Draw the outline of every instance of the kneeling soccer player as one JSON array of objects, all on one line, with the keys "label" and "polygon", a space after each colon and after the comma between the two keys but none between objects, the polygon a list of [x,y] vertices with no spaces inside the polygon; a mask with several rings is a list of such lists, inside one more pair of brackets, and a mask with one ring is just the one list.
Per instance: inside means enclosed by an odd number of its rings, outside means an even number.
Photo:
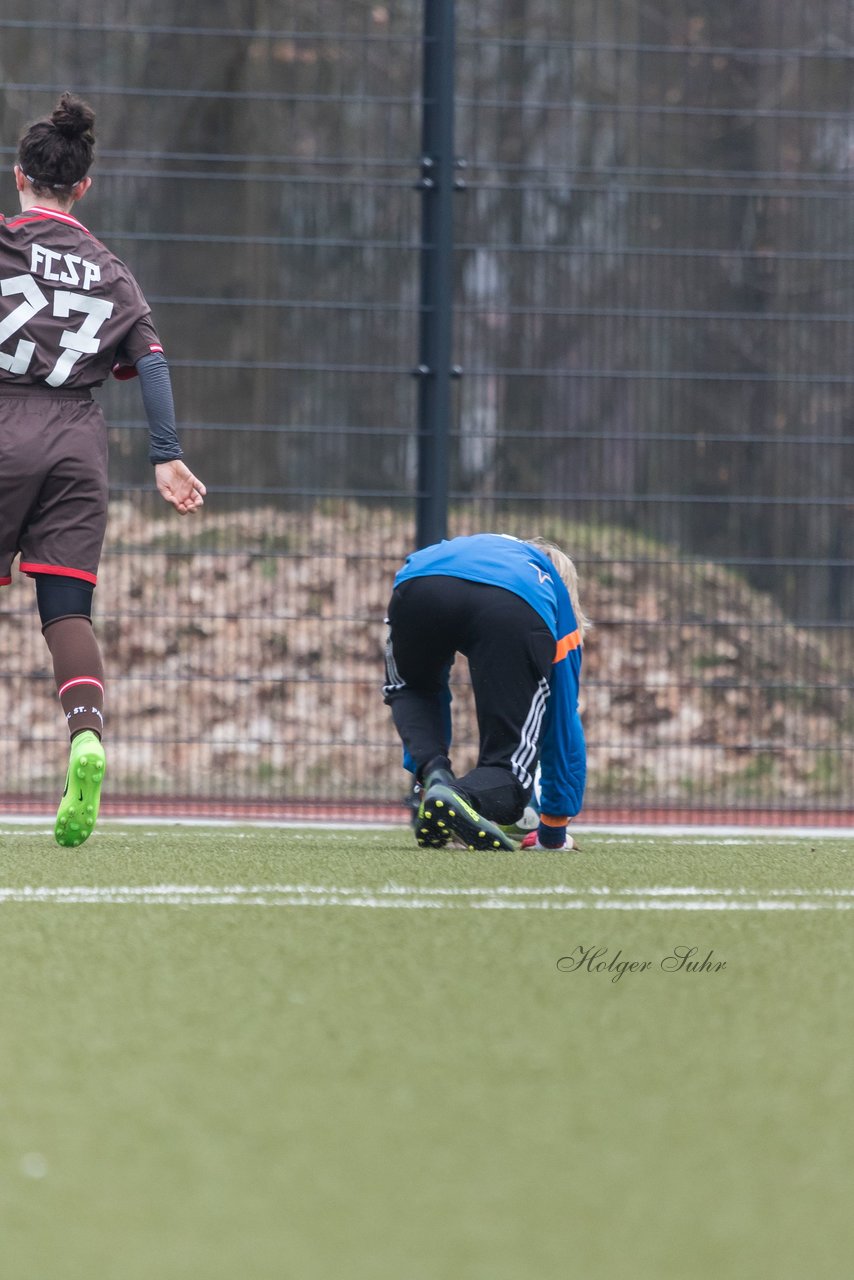
[{"label": "kneeling soccer player", "polygon": [[[582,643],[587,620],[579,607],[576,566],[557,546],[539,538],[526,541],[500,534],[485,533],[446,540],[411,554],[397,574],[389,606],[384,695],[404,747],[404,765],[414,773],[419,803],[413,819],[417,843],[424,848],[442,848],[452,840],[470,849],[513,849],[516,845],[503,828],[518,821],[531,794],[537,762],[541,765],[541,817],[532,847],[546,849],[574,848],[566,823],[581,809],[586,776],[586,747],[578,706]],[[458,651],[468,659],[479,732],[479,754],[475,768],[457,779],[451,765],[450,669]]]}]

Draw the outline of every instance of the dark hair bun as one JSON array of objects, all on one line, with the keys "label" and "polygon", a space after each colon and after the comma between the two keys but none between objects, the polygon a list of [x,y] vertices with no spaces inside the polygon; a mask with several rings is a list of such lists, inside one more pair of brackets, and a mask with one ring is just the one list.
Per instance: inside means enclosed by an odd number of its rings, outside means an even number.
[{"label": "dark hair bun", "polygon": [[70,93],[65,92],[51,115],[51,123],[62,136],[70,140],[79,138],[89,143],[94,143],[93,127],[95,119],[94,111],[84,102]]}]

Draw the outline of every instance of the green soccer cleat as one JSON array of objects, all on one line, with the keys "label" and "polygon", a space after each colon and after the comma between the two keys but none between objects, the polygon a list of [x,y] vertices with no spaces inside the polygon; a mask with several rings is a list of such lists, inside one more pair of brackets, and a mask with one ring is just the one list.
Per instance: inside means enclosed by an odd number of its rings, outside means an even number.
[{"label": "green soccer cleat", "polygon": [[57,844],[66,847],[74,847],[83,843],[94,830],[99,810],[101,786],[105,770],[105,754],[103,746],[94,731],[86,730],[75,736],[71,743],[69,761],[64,792],[57,813],[54,833]]},{"label": "green soccer cleat", "polygon": [[515,850],[515,843],[501,828],[483,817],[454,788],[438,781],[427,787],[422,801],[416,832],[416,839],[422,847],[443,847],[452,837],[469,850]]}]

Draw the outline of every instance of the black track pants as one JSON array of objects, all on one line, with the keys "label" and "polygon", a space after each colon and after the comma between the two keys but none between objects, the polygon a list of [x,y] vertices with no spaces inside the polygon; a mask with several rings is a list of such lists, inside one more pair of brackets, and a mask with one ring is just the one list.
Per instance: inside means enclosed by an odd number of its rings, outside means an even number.
[{"label": "black track pants", "polygon": [[384,693],[401,739],[420,770],[438,756],[449,755],[442,701],[448,672],[457,651],[467,656],[479,730],[479,753],[476,767],[459,779],[460,789],[483,816],[500,823],[511,823],[520,816],[531,790],[556,643],[544,620],[530,605],[508,589],[436,575],[406,580],[392,594],[388,611],[389,626]]}]

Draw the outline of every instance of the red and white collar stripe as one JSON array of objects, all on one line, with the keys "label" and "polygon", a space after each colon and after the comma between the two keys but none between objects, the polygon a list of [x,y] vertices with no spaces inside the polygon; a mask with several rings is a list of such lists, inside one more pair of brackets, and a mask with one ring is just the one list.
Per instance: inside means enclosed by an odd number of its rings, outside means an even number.
[{"label": "red and white collar stripe", "polygon": [[85,226],[77,219],[71,215],[61,211],[34,205],[29,208],[26,212],[28,214],[36,214],[40,216],[56,219],[68,225],[74,226],[82,230],[88,234],[91,234]]}]

